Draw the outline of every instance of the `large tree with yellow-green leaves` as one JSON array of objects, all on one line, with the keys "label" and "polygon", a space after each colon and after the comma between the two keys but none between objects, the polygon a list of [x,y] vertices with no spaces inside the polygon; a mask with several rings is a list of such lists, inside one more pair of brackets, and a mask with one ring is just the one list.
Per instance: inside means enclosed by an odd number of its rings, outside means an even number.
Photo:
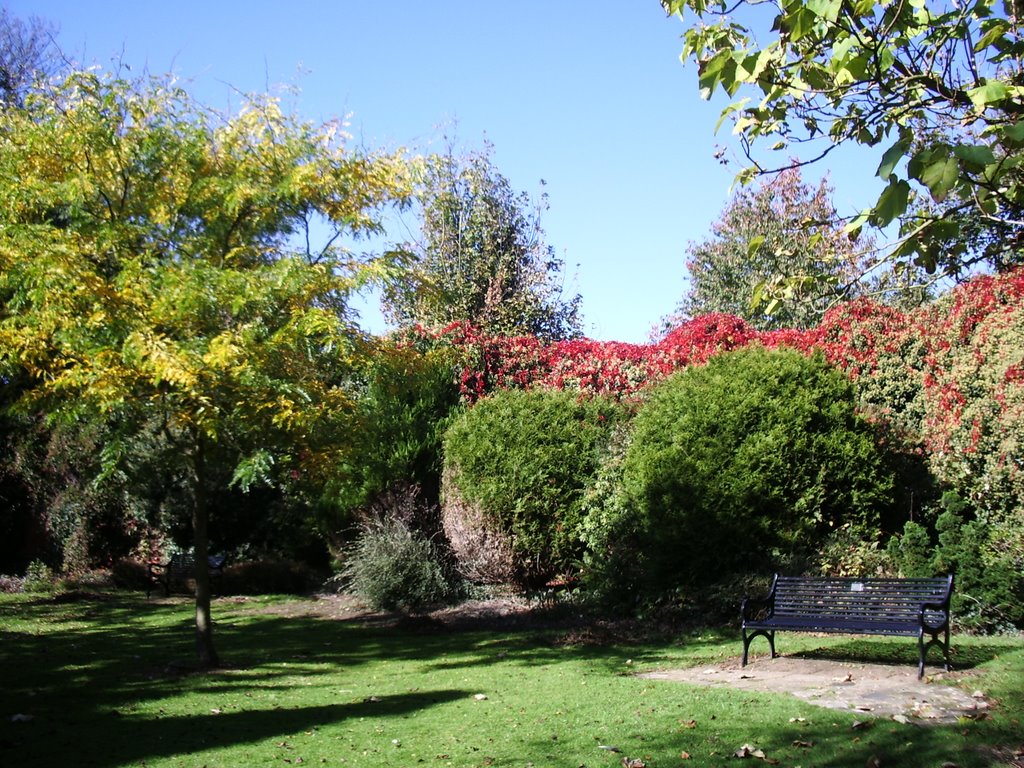
[{"label": "large tree with yellow-green leaves", "polygon": [[[205,564],[208,551],[208,465],[214,450],[233,456],[236,480],[245,483],[332,462],[343,449],[353,397],[344,382],[367,347],[347,301],[365,281],[388,275],[388,259],[354,259],[341,241],[380,230],[383,210],[409,197],[408,164],[401,156],[348,151],[339,125],[312,125],[286,115],[272,97],[255,97],[238,113],[227,117],[207,110],[167,79],[132,81],[77,72],[55,92],[0,113],[0,378],[21,388],[13,409],[66,422],[101,422],[111,431],[102,464],[113,471],[138,431],[158,425],[189,471],[196,562]],[[196,638],[200,664],[215,666],[207,568],[196,569]]]}]

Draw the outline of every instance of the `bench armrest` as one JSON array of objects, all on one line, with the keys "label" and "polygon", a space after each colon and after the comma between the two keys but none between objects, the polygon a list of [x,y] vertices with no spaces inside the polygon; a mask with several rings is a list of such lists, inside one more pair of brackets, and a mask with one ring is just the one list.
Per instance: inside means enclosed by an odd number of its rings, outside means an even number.
[{"label": "bench armrest", "polygon": [[[919,621],[922,626],[930,630],[937,631],[943,629],[948,626],[949,622],[950,612],[948,602],[926,602],[921,605],[919,613]],[[927,614],[937,614],[941,616],[941,620],[939,624],[935,625],[927,620]]]},{"label": "bench armrest", "polygon": [[774,614],[774,607],[777,583],[778,583],[778,574],[774,574],[769,593],[763,598],[758,598],[744,597],[741,603],[741,617],[743,622],[750,620],[771,618]]},{"label": "bench armrest", "polygon": [[773,596],[763,598],[743,598],[741,605],[741,617],[744,622],[749,620],[771,618],[774,612],[774,601]]}]

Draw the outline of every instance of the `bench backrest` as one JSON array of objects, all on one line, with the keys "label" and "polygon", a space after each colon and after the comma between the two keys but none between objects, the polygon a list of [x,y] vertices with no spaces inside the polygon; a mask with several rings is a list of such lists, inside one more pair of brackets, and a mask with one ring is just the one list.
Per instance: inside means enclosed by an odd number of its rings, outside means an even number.
[{"label": "bench backrest", "polygon": [[[191,576],[194,572],[195,568],[195,557],[193,551],[176,553],[172,556],[167,566],[168,570],[176,576],[183,577]],[[211,571],[217,572],[223,570],[226,560],[226,556],[222,555],[210,555],[208,558],[208,566]]]},{"label": "bench backrest", "polygon": [[816,615],[847,619],[861,619],[877,621],[917,621],[923,603],[938,604],[943,612],[948,612],[953,577],[893,579],[879,578],[821,578],[777,576],[773,587],[775,616],[791,615],[798,616]]}]

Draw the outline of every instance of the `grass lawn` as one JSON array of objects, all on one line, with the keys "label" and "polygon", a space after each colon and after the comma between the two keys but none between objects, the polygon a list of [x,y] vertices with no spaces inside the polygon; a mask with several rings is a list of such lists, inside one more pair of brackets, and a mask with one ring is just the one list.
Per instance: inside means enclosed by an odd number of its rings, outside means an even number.
[{"label": "grass lawn", "polygon": [[[966,677],[962,684],[996,701],[989,718],[950,726],[925,726],[880,720],[868,729],[852,727],[859,715],[821,709],[784,694],[757,694],[635,678],[637,671],[702,663],[740,654],[739,632],[730,628],[626,645],[565,644],[554,630],[428,632],[304,615],[301,598],[263,598],[215,600],[216,641],[225,669],[205,675],[192,672],[191,606],[187,599],[149,602],[131,592],[65,596],[1,595],[0,605],[0,759],[5,766],[234,766],[271,765],[620,767],[627,756],[656,767],[742,765],[734,753],[747,743],[760,748],[771,763],[787,766],[865,766],[875,757],[881,766],[1022,765],[1024,741],[1024,642],[1018,637],[954,638],[955,661]],[[805,648],[843,647],[874,661],[890,657],[914,665],[914,640],[826,638],[789,634],[779,644],[786,654]],[[750,756],[750,766],[767,762]]]}]

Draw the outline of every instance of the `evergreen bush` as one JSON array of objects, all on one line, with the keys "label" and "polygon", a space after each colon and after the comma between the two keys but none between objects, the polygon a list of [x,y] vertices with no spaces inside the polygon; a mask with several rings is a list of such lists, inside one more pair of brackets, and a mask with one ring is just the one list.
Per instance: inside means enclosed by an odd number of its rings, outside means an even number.
[{"label": "evergreen bush", "polygon": [[505,536],[512,552],[514,580],[526,586],[542,583],[553,576],[575,570],[582,553],[583,492],[593,478],[599,464],[601,452],[614,424],[624,415],[623,407],[604,398],[583,399],[568,391],[514,390],[495,393],[455,419],[444,436],[446,530],[451,522],[462,522],[465,528],[480,527],[470,518],[461,520],[449,514],[454,508],[479,511],[492,539],[496,530]]},{"label": "evergreen bush", "polygon": [[872,427],[855,412],[856,395],[848,379],[818,354],[809,357],[794,351],[754,347],[713,357],[705,367],[689,367],[656,387],[637,415],[629,447],[623,460],[621,492],[612,495],[617,514],[610,515],[604,550],[605,571],[627,592],[659,592],[678,586],[704,585],[740,573],[796,572],[812,568],[816,550],[830,533],[848,523],[860,531],[877,532],[880,510],[893,503],[894,481]]}]

